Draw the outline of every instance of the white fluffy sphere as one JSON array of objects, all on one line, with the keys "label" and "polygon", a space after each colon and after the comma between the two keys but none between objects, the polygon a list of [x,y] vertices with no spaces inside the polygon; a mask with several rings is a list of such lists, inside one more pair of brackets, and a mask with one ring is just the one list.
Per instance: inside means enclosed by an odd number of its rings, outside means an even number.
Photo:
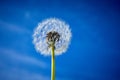
[{"label": "white fluffy sphere", "polygon": [[65,52],[67,49],[69,45],[71,38],[71,30],[69,29],[69,25],[67,24],[63,21],[59,19],[55,18],[51,18],[44,20],[38,24],[38,25],[34,31],[33,36],[33,42],[35,46],[35,49],[39,52],[44,55],[51,55],[51,50],[48,46],[47,42],[46,41],[46,37],[47,33],[51,32],[52,31],[58,32],[60,36],[60,37],[59,41],[55,43],[55,55],[59,55]]}]

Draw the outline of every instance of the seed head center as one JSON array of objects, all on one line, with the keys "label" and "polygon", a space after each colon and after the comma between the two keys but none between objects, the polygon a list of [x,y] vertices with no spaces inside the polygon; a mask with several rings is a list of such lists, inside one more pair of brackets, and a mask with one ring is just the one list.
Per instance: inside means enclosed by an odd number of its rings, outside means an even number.
[{"label": "seed head center", "polygon": [[48,32],[46,38],[47,42],[49,46],[53,44],[54,44],[59,41],[60,37],[59,33],[54,31],[50,31],[52,32]]}]

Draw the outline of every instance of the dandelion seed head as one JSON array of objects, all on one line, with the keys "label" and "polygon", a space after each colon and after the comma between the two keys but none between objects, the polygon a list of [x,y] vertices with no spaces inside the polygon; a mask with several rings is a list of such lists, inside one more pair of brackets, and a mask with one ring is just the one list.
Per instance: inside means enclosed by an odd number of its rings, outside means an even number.
[{"label": "dandelion seed head", "polygon": [[[51,18],[44,20],[40,23],[38,25],[35,29],[33,35],[33,42],[35,46],[35,49],[39,52],[44,55],[51,55],[51,50],[46,40],[48,35],[47,34],[51,32],[52,34],[52,32],[56,33],[59,38],[59,40],[55,41],[55,45],[54,43],[55,49],[55,55],[59,55],[65,52],[66,52],[67,49],[70,43],[71,37],[71,31],[68,24],[67,24],[62,20],[55,18]],[[54,38],[57,36],[53,36]]]}]

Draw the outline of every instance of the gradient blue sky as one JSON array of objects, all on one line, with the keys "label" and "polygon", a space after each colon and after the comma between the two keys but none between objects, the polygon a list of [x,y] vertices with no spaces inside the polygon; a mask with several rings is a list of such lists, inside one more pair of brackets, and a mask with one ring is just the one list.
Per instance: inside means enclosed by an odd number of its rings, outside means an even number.
[{"label": "gradient blue sky", "polygon": [[120,80],[120,5],[119,1],[115,0],[0,0],[0,80],[50,80],[51,68],[51,60],[50,56],[46,57],[36,52],[33,44],[32,43],[32,38],[33,30],[37,25],[38,23],[47,18],[54,17],[62,19],[68,23],[69,24],[72,31],[72,37],[71,44],[69,47],[68,51],[64,54],[56,57],[56,80]]}]

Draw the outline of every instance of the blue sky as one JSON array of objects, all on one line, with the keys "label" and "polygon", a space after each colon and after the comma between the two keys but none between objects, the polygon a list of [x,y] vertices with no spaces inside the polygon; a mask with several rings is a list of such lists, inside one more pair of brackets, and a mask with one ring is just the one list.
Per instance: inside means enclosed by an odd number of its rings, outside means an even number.
[{"label": "blue sky", "polygon": [[34,28],[38,25],[38,23],[47,18],[54,17],[62,19],[68,23],[69,24],[72,31],[72,37],[70,46],[66,53],[62,55],[56,57],[56,80],[120,80],[120,8],[119,4],[120,5],[119,1],[115,0],[0,0],[0,80],[50,80],[51,66],[51,60],[50,56],[46,57],[36,52],[33,44],[32,43],[32,36]]}]

